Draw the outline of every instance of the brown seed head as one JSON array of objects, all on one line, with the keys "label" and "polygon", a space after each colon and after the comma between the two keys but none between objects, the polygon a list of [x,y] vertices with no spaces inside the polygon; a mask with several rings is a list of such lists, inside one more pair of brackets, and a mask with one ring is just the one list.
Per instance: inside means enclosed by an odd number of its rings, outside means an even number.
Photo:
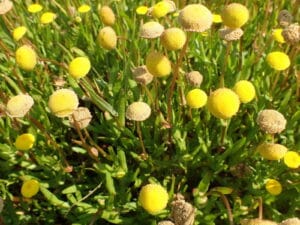
[{"label": "brown seed head", "polygon": [[293,19],[293,17],[288,10],[281,10],[279,13],[277,20],[280,26],[285,27],[291,24],[291,23]]},{"label": "brown seed head", "polygon": [[243,30],[239,28],[234,29],[230,28],[224,28],[219,30],[219,34],[221,38],[227,41],[230,41],[239,40],[243,34]]},{"label": "brown seed head", "polygon": [[270,109],[266,109],[259,112],[257,119],[257,122],[259,126],[264,132],[272,134],[279,133],[280,133],[285,129],[286,125],[286,120],[283,115],[279,112],[275,110]]},{"label": "brown seed head", "polygon": [[153,75],[148,71],[146,66],[144,65],[142,66],[141,66],[134,68],[132,72],[133,72],[133,76],[136,82],[139,83],[146,85],[152,82],[153,78]]},{"label": "brown seed head", "polygon": [[282,31],[282,35],[287,43],[294,44],[298,43],[300,40],[300,26],[296,23],[288,26]]},{"label": "brown seed head", "polygon": [[166,220],[162,221],[161,221],[157,224],[160,225],[175,225],[173,222]]},{"label": "brown seed head", "polygon": [[241,225],[277,225],[277,223],[269,220],[255,219],[245,219],[241,221]]},{"label": "brown seed head", "polygon": [[86,128],[89,124],[92,118],[92,116],[88,108],[84,107],[77,107],[79,108],[75,109],[73,113],[69,116],[69,120],[72,127],[75,128],[76,128],[77,125],[79,129],[81,129]]},{"label": "brown seed head", "polygon": [[191,225],[194,223],[195,217],[195,208],[189,203],[185,201],[182,195],[178,194],[177,193],[176,198],[172,203],[172,208],[171,217],[175,224],[182,225]]},{"label": "brown seed head", "polygon": [[4,1],[0,1],[0,15],[6,14],[8,12],[12,9],[13,5],[13,3],[9,0],[2,0]]},{"label": "brown seed head", "polygon": [[126,118],[130,120],[139,121],[143,121],[147,119],[150,115],[151,114],[151,110],[150,106],[146,103],[142,102],[133,102],[133,103],[129,105],[126,111]]},{"label": "brown seed head", "polygon": [[141,29],[140,30],[140,37],[148,39],[152,39],[155,38],[160,37],[164,30],[164,27],[159,23],[154,21],[150,21],[142,25]]},{"label": "brown seed head", "polygon": [[199,73],[201,72],[196,71],[192,71],[188,73],[186,73],[186,79],[190,85],[194,86],[195,87],[200,87],[201,84],[203,80],[203,76]]},{"label": "brown seed head", "polygon": [[292,218],[290,218],[283,221],[278,225],[300,225],[300,219],[296,217]]}]

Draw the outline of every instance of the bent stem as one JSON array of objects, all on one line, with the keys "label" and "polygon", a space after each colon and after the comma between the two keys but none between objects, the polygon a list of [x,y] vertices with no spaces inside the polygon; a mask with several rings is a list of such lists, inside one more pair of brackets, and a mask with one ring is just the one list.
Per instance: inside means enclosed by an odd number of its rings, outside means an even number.
[{"label": "bent stem", "polygon": [[220,80],[219,87],[221,88],[225,87],[225,74],[227,66],[228,58],[230,53],[232,42],[230,41],[228,42],[227,42],[226,46],[226,50],[224,62],[222,66]]},{"label": "bent stem", "polygon": [[271,88],[271,95],[274,91],[275,87],[276,87],[279,80],[280,72],[277,72],[275,78],[275,79]]},{"label": "bent stem", "polygon": [[143,140],[142,135],[140,124],[140,122],[138,121],[136,121],[137,127],[137,132],[139,139],[142,149],[142,159],[144,159],[144,160],[148,158],[148,155],[145,148]]}]

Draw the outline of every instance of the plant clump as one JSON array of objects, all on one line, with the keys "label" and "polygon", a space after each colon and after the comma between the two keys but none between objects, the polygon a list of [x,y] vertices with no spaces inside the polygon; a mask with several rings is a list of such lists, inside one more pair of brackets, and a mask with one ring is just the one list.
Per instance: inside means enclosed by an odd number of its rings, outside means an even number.
[{"label": "plant clump", "polygon": [[282,159],[288,150],[286,147],[280,144],[272,143],[263,143],[259,145],[256,150],[257,150],[264,159],[271,160],[278,160]]},{"label": "plant clump", "polygon": [[266,109],[259,112],[257,118],[257,122],[261,130],[262,130],[267,133],[271,134],[280,133],[285,129],[286,125],[286,120],[283,115],[279,112],[275,110],[270,109]]},{"label": "plant clump", "polygon": [[249,18],[249,12],[247,8],[243,5],[239,3],[232,3],[226,6],[225,6],[221,14],[222,20],[225,26],[229,27],[234,29],[242,27],[248,20]]}]

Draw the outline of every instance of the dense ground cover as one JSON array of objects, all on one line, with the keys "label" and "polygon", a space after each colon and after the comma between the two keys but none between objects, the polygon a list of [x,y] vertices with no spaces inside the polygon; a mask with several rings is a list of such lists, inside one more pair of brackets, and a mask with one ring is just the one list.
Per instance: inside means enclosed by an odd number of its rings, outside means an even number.
[{"label": "dense ground cover", "polygon": [[[179,1],[135,1],[40,1],[38,6],[29,1],[14,1],[11,9],[5,13],[5,4],[10,9],[10,1],[0,1],[0,180],[1,224],[156,224],[162,220],[171,220],[178,225],[201,224],[240,224],[243,219],[262,217],[278,222],[299,215],[300,193],[299,161],[300,141],[300,85],[299,26],[299,1],[270,0],[236,1],[246,6],[231,13],[227,7],[232,1]],[[189,215],[181,222],[176,221],[176,204],[184,204]],[[185,15],[181,10],[200,2],[204,7],[193,9]],[[75,112],[85,117],[88,126],[83,128]],[[160,185],[148,189],[141,194],[141,188],[150,183]],[[146,78],[135,78],[136,73],[147,74]],[[162,31],[174,27],[179,29],[171,30],[169,35]],[[192,71],[199,71],[202,75],[188,74]],[[179,192],[186,200],[178,200]],[[237,83],[243,79],[250,82]]]}]

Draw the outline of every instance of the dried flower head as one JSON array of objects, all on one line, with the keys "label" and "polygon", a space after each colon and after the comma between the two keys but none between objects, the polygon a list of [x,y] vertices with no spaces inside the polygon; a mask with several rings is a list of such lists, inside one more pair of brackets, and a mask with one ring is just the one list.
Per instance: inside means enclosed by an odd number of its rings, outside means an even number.
[{"label": "dried flower head", "polygon": [[74,112],[70,115],[69,116],[69,120],[72,127],[74,128],[78,127],[79,129],[83,129],[87,127],[89,124],[92,118],[92,116],[88,108],[84,107],[78,107],[78,108],[74,110]]},{"label": "dried flower head", "polygon": [[26,113],[30,110],[34,103],[33,99],[31,96],[24,94],[19,94],[19,95],[12,97],[7,103],[6,108],[7,112],[10,117],[18,117],[16,118],[24,117]]},{"label": "dried flower head", "polygon": [[204,6],[200,4],[190,4],[186,6],[180,11],[179,18],[179,22],[183,28],[184,30],[194,32],[202,32],[210,28],[212,24],[213,18],[212,14],[209,9]]},{"label": "dried flower head", "polygon": [[15,143],[15,147],[19,150],[26,151],[32,148],[35,142],[35,136],[29,133],[25,133],[23,134],[18,136],[16,139]]},{"label": "dried flower head", "polygon": [[152,39],[155,38],[160,37],[164,30],[164,27],[159,23],[154,21],[150,21],[142,25],[140,31],[140,37],[148,39]]},{"label": "dried flower head", "polygon": [[189,84],[195,87],[199,87],[201,84],[203,80],[203,76],[199,73],[201,72],[196,71],[193,71],[186,73],[185,77]]},{"label": "dried flower head", "polygon": [[36,13],[40,12],[43,8],[43,6],[37,3],[33,3],[35,4],[30,4],[27,8],[27,10],[31,13]]},{"label": "dried flower head", "polygon": [[28,45],[23,45],[17,49],[15,54],[16,60],[17,65],[24,70],[29,71],[33,70],[37,63],[37,56],[34,50]]},{"label": "dried flower head", "polygon": [[276,41],[280,43],[285,43],[284,36],[283,38],[282,33],[283,29],[279,28],[275,29],[273,29],[272,32],[272,38]]},{"label": "dried flower head", "polygon": [[278,224],[281,225],[300,225],[300,219],[296,217],[292,218],[289,218],[285,220]]},{"label": "dried flower head", "polygon": [[233,88],[234,92],[238,95],[241,102],[243,103],[247,103],[251,101],[255,98],[256,95],[255,88],[251,82],[246,80],[241,80],[237,82]]},{"label": "dried flower head", "polygon": [[171,217],[175,224],[182,225],[191,225],[194,223],[195,217],[195,209],[190,203],[185,201],[183,196],[181,194],[177,194],[174,201],[171,202],[172,206]]},{"label": "dried flower head", "polygon": [[90,60],[86,57],[76,57],[76,58],[72,60],[69,64],[68,71],[69,69],[69,74],[73,77],[77,79],[81,78],[87,75],[90,70],[91,66]]},{"label": "dried flower head", "polygon": [[293,17],[288,10],[281,10],[279,13],[277,20],[280,26],[285,27],[291,24],[293,20]]},{"label": "dried flower head", "polygon": [[269,109],[265,109],[267,110],[263,110],[258,113],[257,122],[259,126],[264,132],[272,134],[279,133],[280,133],[285,129],[286,125],[286,120],[283,115],[279,112],[275,110]]},{"label": "dried flower head", "polygon": [[186,101],[188,106],[192,108],[200,108],[204,106],[207,102],[207,94],[202,90],[197,88],[188,92],[186,96]]},{"label": "dried flower head", "polygon": [[247,8],[243,5],[239,3],[232,3],[226,6],[225,6],[221,14],[221,15],[224,25],[228,26],[227,27],[235,29],[235,28],[239,28],[245,24],[248,21],[249,17],[249,12]]},{"label": "dried flower head", "polygon": [[30,179],[32,180],[27,180],[23,182],[21,189],[21,194],[26,198],[30,198],[34,196],[38,193],[40,185],[38,181],[34,179]]},{"label": "dried flower head", "polygon": [[13,31],[13,37],[15,41],[17,41],[21,39],[25,34],[27,32],[27,28],[24,26],[18,26],[20,27],[16,27]]},{"label": "dried flower head", "polygon": [[134,68],[132,72],[133,74],[133,76],[136,82],[146,85],[152,82],[153,79],[153,75],[148,71],[146,65],[142,65],[144,66],[141,66]]},{"label": "dried flower head", "polygon": [[126,118],[130,120],[139,121],[143,121],[147,119],[151,114],[151,109],[149,105],[147,103],[143,102],[133,102],[133,103],[129,105],[126,111]]},{"label": "dried flower head", "polygon": [[53,22],[56,18],[56,14],[52,12],[46,12],[42,14],[40,18],[40,22],[43,24],[48,24]]},{"label": "dried flower head", "polygon": [[152,52],[150,52],[146,58],[146,66],[148,70],[153,76],[160,77],[164,77],[170,75],[172,69],[171,67],[171,63],[167,57],[161,53],[154,51]]},{"label": "dried flower head", "polygon": [[8,12],[12,9],[13,5],[13,3],[9,0],[2,0],[0,3],[0,15],[6,14]]},{"label": "dried flower head", "polygon": [[181,49],[184,45],[186,41],[186,36],[185,32],[182,29],[174,27],[173,28],[169,28],[164,31],[160,37],[161,42],[164,47],[168,50],[177,50]]},{"label": "dried flower head", "polygon": [[288,26],[282,31],[282,35],[284,39],[287,43],[293,44],[297,44],[300,40],[300,26],[296,23]]},{"label": "dried flower head", "polygon": [[277,223],[269,220],[257,219],[245,219],[241,221],[241,225],[277,225]]},{"label": "dried flower head", "polygon": [[279,195],[282,191],[282,186],[279,181],[278,181],[274,179],[268,179],[266,182],[265,187],[268,192],[272,195]]},{"label": "dried flower head", "polygon": [[256,150],[257,150],[264,159],[271,160],[277,160],[282,159],[288,150],[286,147],[280,144],[270,143],[263,143],[259,145]]},{"label": "dried flower head", "polygon": [[219,30],[219,34],[221,38],[227,41],[230,41],[239,40],[243,34],[243,30],[239,28],[233,28],[235,29],[229,28],[224,28]]},{"label": "dried flower head", "polygon": [[172,221],[164,220],[165,221],[161,221],[157,224],[160,225],[175,225]]},{"label": "dried flower head", "polygon": [[283,160],[285,165],[290,168],[294,169],[298,169],[296,168],[300,167],[300,156],[298,152],[292,151],[288,151],[284,156]]},{"label": "dried flower head", "polygon": [[283,52],[278,51],[274,51],[274,52],[269,53],[266,58],[268,65],[274,69],[279,71],[287,69],[290,65],[291,63],[288,55]]},{"label": "dried flower head", "polygon": [[100,30],[98,34],[98,41],[100,45],[101,46],[105,49],[110,50],[115,49],[117,44],[117,36],[113,28],[109,26],[107,26],[101,29]]},{"label": "dried flower head", "polygon": [[115,25],[114,24],[116,19],[115,15],[113,11],[110,7],[105,5],[105,6],[100,7],[98,11],[99,16],[104,25],[109,26]]}]

